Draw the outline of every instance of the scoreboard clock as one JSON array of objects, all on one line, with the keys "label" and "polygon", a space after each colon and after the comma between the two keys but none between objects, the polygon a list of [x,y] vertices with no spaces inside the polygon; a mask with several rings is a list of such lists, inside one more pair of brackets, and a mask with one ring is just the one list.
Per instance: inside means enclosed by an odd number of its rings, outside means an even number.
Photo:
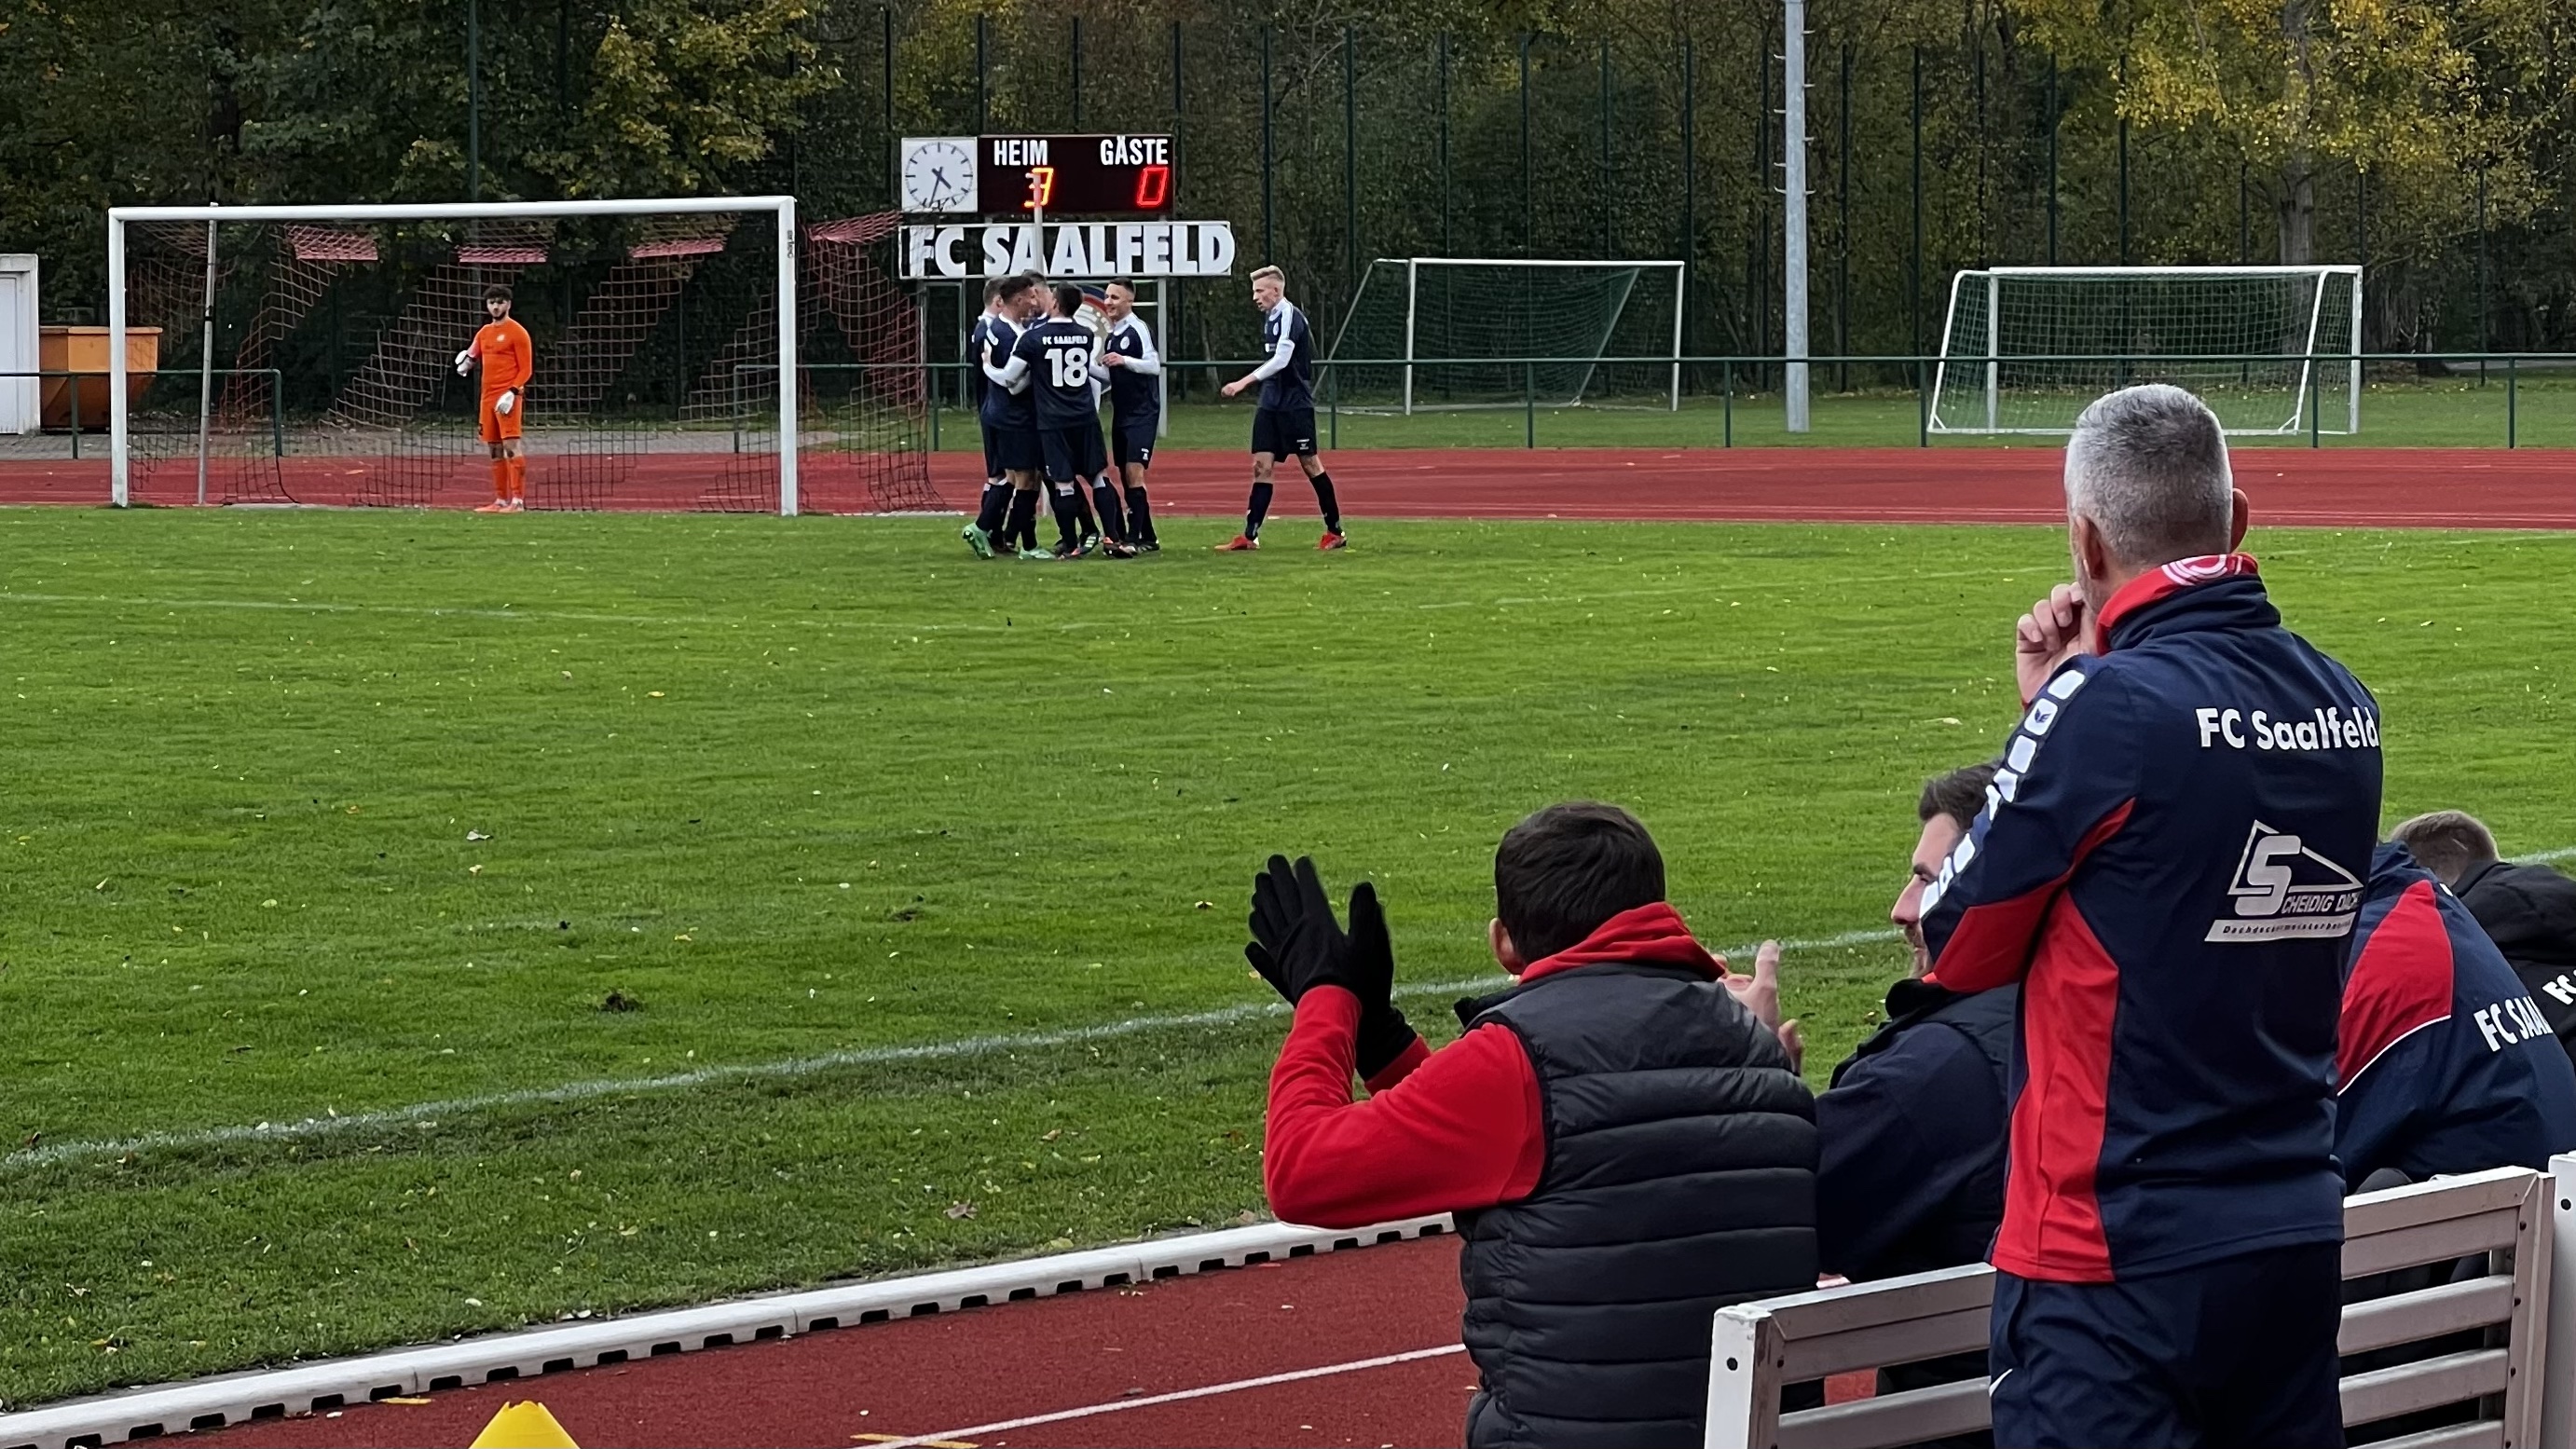
[{"label": "scoreboard clock", "polygon": [[974,210],[989,216],[1170,216],[1174,207],[1172,138],[1167,135],[989,135],[978,138],[973,167],[977,199]]},{"label": "scoreboard clock", "polygon": [[910,213],[972,214],[978,206],[977,158],[978,137],[906,138],[902,143],[899,173],[901,209]]}]

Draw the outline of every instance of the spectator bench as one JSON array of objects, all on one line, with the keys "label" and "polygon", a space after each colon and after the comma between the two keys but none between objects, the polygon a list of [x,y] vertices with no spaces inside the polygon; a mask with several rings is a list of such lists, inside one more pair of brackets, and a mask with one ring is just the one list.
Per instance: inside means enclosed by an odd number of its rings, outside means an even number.
[{"label": "spectator bench", "polygon": [[[2476,1400],[2478,1420],[2383,1442],[2386,1449],[2569,1449],[2571,1412],[2576,1406],[2576,1154],[2554,1159],[2552,1175],[2511,1167],[2348,1198],[2342,1266],[2347,1280],[2484,1255],[2487,1274],[2351,1304],[2344,1308],[2338,1348],[2347,1356],[2481,1330],[2485,1346],[2346,1375],[2340,1385],[2346,1427],[2374,1423],[2418,1410]],[[1988,1341],[1993,1269],[1976,1265],[1737,1304],[1714,1316],[1706,1449],[1879,1449],[1988,1428],[1987,1381],[1980,1379],[1783,1413],[1782,1386],[1984,1348]],[[2552,1256],[2560,1254],[2571,1282],[2553,1283]]]}]

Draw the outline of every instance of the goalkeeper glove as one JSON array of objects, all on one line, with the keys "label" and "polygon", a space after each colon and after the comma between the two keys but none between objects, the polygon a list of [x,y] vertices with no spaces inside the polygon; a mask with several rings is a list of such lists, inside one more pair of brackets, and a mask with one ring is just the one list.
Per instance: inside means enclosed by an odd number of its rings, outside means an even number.
[{"label": "goalkeeper glove", "polygon": [[517,395],[515,391],[504,392],[495,402],[495,414],[506,416],[512,413],[515,409]]},{"label": "goalkeeper glove", "polygon": [[467,376],[471,371],[474,360],[474,352],[470,347],[459,352],[455,358],[455,367],[459,376]]}]

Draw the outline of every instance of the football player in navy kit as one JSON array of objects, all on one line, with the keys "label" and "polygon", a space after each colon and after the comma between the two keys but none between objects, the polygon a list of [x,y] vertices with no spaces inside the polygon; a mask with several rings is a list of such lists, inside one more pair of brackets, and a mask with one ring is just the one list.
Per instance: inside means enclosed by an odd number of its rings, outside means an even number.
[{"label": "football player in navy kit", "polygon": [[[1093,378],[1099,338],[1076,317],[1084,302],[1080,287],[1061,283],[1053,289],[1054,316],[1022,333],[1006,364],[988,360],[984,369],[991,381],[1005,388],[1024,388],[1033,395],[1046,480],[1060,532],[1057,557],[1079,557],[1103,545],[1085,531],[1077,501],[1080,487],[1106,470]],[[1115,497],[1104,495],[1101,522],[1106,551],[1113,557],[1132,557]]]},{"label": "football player in navy kit", "polygon": [[1007,356],[1018,341],[1031,287],[1025,279],[1017,276],[996,279],[986,286],[987,308],[969,331],[968,360],[980,368],[969,376],[978,393],[978,418],[983,437],[987,481],[976,518],[961,531],[964,541],[981,559],[1015,551],[1011,539],[1033,529],[1038,494],[1036,478],[1039,462],[1032,399],[1023,391],[992,385],[980,365],[992,356]]},{"label": "football player in navy kit", "polygon": [[1258,383],[1260,389],[1252,432],[1253,479],[1244,531],[1217,548],[1222,552],[1258,549],[1260,531],[1272,499],[1275,462],[1282,456],[1295,456],[1314,489],[1325,526],[1317,548],[1327,552],[1347,547],[1333,482],[1318,455],[1313,410],[1311,333],[1305,314],[1285,298],[1284,272],[1268,265],[1251,274],[1253,300],[1263,313],[1266,358],[1257,368],[1220,389],[1229,398]]},{"label": "football player in navy kit", "polygon": [[1020,520],[1011,517],[1015,500],[1033,517],[1036,504],[1034,434],[1030,428],[1016,425],[1028,401],[990,384],[979,367],[988,350],[1006,355],[1017,340],[1020,307],[1027,287],[1018,277],[988,280],[984,290],[986,308],[969,330],[966,359],[979,369],[967,375],[976,401],[984,454],[986,479],[977,514],[960,535],[979,558],[1013,550],[1009,541]]},{"label": "football player in navy kit", "polygon": [[1146,483],[1159,422],[1161,402],[1158,387],[1162,364],[1150,329],[1134,312],[1134,283],[1121,278],[1108,283],[1102,303],[1108,328],[1101,358],[1112,408],[1110,457],[1122,480],[1129,540],[1140,552],[1158,551]]}]

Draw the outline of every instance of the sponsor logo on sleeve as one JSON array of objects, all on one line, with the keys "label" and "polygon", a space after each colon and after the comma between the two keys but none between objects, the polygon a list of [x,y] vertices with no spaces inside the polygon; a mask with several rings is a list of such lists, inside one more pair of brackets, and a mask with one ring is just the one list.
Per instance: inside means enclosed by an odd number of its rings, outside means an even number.
[{"label": "sponsor logo on sleeve", "polygon": [[2299,835],[2278,830],[2258,820],[2253,823],[2229,890],[2234,915],[2213,921],[2204,939],[2209,942],[2242,942],[2302,938],[2342,938],[2354,928],[2363,893],[2362,883],[2347,869],[2304,845]]}]

